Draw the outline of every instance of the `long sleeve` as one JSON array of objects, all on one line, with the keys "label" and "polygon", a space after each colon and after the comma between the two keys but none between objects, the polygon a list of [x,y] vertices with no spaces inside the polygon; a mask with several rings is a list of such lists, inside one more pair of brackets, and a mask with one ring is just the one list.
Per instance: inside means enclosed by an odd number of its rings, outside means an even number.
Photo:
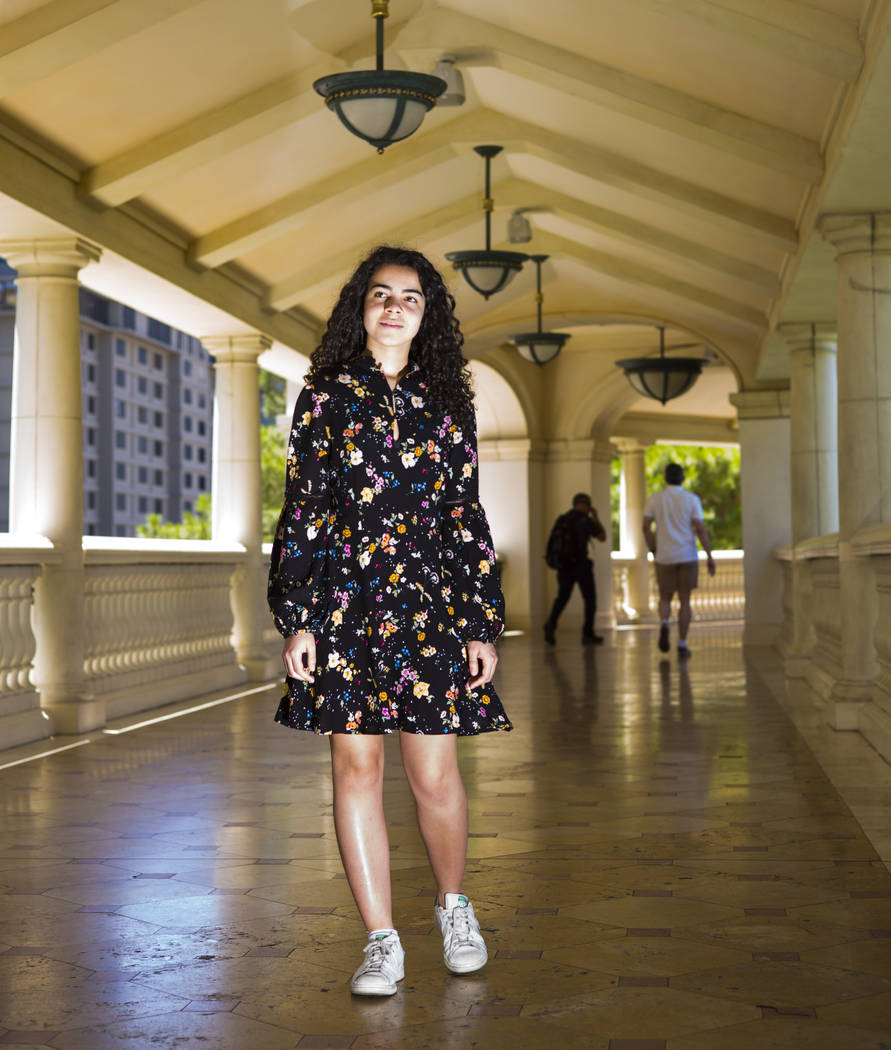
[{"label": "long sleeve", "polygon": [[463,430],[455,424],[447,424],[445,436],[449,443],[447,484],[440,506],[443,553],[444,595],[454,613],[458,629],[465,642],[476,640],[493,643],[504,629],[504,599],[496,570],[495,557],[489,525],[478,496],[478,462],[475,422]]},{"label": "long sleeve", "polygon": [[325,611],[324,582],[329,534],[331,525],[329,478],[329,456],[330,434],[326,421],[328,395],[307,384],[299,395],[295,409],[287,457],[284,503],[273,542],[268,587],[268,601],[277,629],[285,638],[303,631],[317,633],[321,626]]}]

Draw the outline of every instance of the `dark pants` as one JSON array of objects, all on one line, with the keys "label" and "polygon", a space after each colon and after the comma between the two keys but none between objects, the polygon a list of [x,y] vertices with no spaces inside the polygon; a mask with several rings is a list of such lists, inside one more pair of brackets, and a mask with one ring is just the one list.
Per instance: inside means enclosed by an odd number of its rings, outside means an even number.
[{"label": "dark pants", "polygon": [[578,584],[584,600],[584,620],[583,635],[590,635],[594,634],[594,620],[596,609],[596,592],[593,571],[593,563],[589,558],[573,566],[557,570],[558,591],[547,622],[554,629],[559,617],[570,598],[574,584]]}]

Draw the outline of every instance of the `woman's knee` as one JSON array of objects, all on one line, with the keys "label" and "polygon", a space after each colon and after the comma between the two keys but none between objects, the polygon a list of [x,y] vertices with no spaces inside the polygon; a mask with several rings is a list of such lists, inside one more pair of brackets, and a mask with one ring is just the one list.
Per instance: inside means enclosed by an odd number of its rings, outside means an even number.
[{"label": "woman's knee", "polygon": [[384,753],[382,743],[375,739],[344,737],[332,737],[331,743],[332,759],[332,771],[336,783],[342,786],[353,785],[368,787],[382,784],[384,767]]}]

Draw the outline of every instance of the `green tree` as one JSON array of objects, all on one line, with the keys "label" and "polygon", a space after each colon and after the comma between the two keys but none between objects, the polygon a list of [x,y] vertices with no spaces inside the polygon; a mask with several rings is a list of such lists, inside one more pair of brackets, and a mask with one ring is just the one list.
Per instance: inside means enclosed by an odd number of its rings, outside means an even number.
[{"label": "green tree", "polygon": [[276,417],[283,414],[286,410],[286,385],[284,379],[261,368],[259,372],[259,380],[261,419],[264,424],[274,423]]},{"label": "green tree", "polygon": [[287,437],[281,429],[274,425],[261,426],[262,521],[263,535],[264,542],[270,542],[273,538],[283,500],[285,469],[287,453]]},{"label": "green tree", "polygon": [[147,516],[145,522],[137,527],[137,535],[144,538],[194,539],[211,540],[211,493],[203,493],[196,499],[194,511],[185,511],[181,522],[168,522],[163,520],[160,514],[154,513]]},{"label": "green tree", "polygon": [[[664,468],[670,462],[679,463],[685,470],[685,487],[699,496],[703,506],[703,517],[715,550],[737,549],[742,547],[740,480],[740,449],[721,446],[701,446],[656,444],[648,447],[645,454],[647,491],[652,492],[664,487]],[[621,461],[617,456],[612,464],[611,508],[613,516],[614,548],[618,549],[619,523],[619,480],[621,476]]]}]

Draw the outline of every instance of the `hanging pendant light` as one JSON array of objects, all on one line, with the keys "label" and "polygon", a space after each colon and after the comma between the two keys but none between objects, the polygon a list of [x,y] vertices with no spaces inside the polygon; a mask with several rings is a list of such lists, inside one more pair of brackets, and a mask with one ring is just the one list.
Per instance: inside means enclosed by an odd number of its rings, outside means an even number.
[{"label": "hanging pendant light", "polygon": [[536,266],[537,290],[536,294],[538,331],[513,334],[511,338],[523,358],[542,366],[557,357],[570,335],[562,333],[542,331],[542,314],[543,296],[541,288],[541,265],[550,257],[546,255],[532,255],[528,257]]},{"label": "hanging pendant light", "polygon": [[380,154],[387,146],[406,138],[419,128],[427,112],[435,105],[437,97],[447,88],[446,81],[437,76],[406,71],[384,69],[384,21],[388,16],[388,0],[372,0],[372,16],[376,21],[376,68],[372,70],[358,70],[329,75],[316,80],[313,86],[350,132],[375,146]]},{"label": "hanging pendant light", "polygon": [[518,252],[491,250],[491,215],[494,205],[491,195],[491,158],[501,152],[502,146],[475,146],[475,151],[485,159],[485,194],[483,202],[485,217],[485,249],[448,252],[445,256],[473,289],[487,299],[503,289],[521,269],[528,256]]},{"label": "hanging pendant light", "polygon": [[669,400],[679,397],[692,387],[701,372],[702,366],[708,362],[705,358],[665,357],[665,329],[662,325],[659,329],[660,337],[660,358],[647,357],[627,359],[616,361],[617,365],[622,368],[632,387],[643,396],[659,401],[664,405]]}]

